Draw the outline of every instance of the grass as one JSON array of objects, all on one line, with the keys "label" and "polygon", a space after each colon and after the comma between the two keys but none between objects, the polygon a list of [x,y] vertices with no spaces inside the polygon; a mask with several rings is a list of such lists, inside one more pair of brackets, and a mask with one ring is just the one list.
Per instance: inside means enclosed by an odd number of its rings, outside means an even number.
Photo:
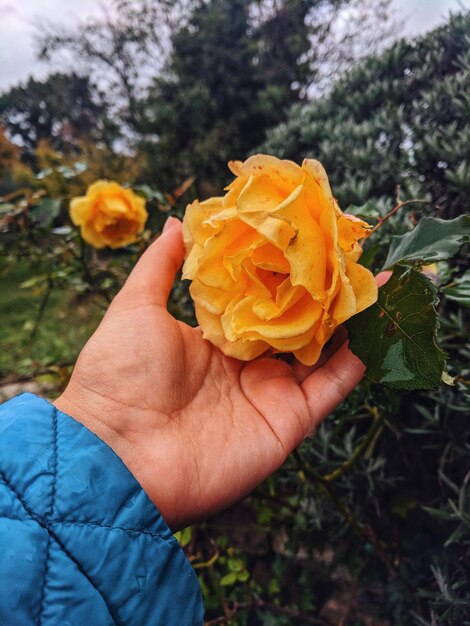
[{"label": "grass", "polygon": [[29,288],[20,288],[20,284],[33,276],[27,265],[18,263],[11,271],[0,273],[0,380],[31,376],[51,365],[72,364],[86,341],[98,324],[102,314],[98,306],[89,300],[78,302],[76,296],[65,291],[56,289],[52,290],[36,333],[34,332],[44,295]]}]

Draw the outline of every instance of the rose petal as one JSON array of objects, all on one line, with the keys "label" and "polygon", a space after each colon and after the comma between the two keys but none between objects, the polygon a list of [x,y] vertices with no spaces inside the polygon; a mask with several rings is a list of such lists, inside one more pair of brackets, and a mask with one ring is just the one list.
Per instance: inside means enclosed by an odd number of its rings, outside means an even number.
[{"label": "rose petal", "polygon": [[299,362],[307,366],[311,366],[315,364],[318,360],[320,356],[324,343],[319,343],[314,339],[306,345],[294,351],[294,355]]},{"label": "rose petal", "polygon": [[217,230],[222,228],[223,224],[214,225],[206,221],[222,208],[222,203],[220,198],[213,198],[209,200],[201,203],[196,201],[187,207],[183,224],[183,237],[186,248],[188,249],[195,243],[203,247],[207,238],[216,234]]},{"label": "rose petal", "polygon": [[282,250],[285,250],[292,238],[296,235],[296,231],[288,222],[272,214],[274,209],[285,199],[273,186],[268,184],[268,190],[265,189],[265,179],[251,177],[240,194],[237,203],[238,213],[241,220],[256,230],[256,231]]},{"label": "rose petal", "polygon": [[337,325],[375,301],[377,292],[372,274],[356,263],[362,250],[360,241],[370,233],[365,223],[342,214],[331,192],[325,170],[317,161],[306,159],[301,166],[266,155],[257,155],[244,162],[233,162],[229,165],[237,178],[229,185],[225,197],[194,204],[188,208],[188,224],[184,226],[187,257],[184,267],[184,277],[193,278],[191,293],[196,305],[196,313],[205,336],[228,355],[247,360],[271,350],[292,352],[300,362],[310,366],[318,360],[322,348],[332,335]]},{"label": "rose petal", "polygon": [[297,164],[289,160],[282,160],[272,156],[259,154],[248,158],[242,165],[239,170],[241,175],[259,176],[268,177],[271,182],[282,192],[288,195],[293,189],[299,185],[302,179],[302,170]]},{"label": "rose petal", "polygon": [[378,288],[374,277],[370,271],[358,264],[347,260],[346,263],[346,273],[349,279],[355,294],[356,300],[356,310],[354,314],[359,312],[369,307],[377,300],[378,292]]},{"label": "rose petal", "polygon": [[190,284],[190,292],[194,302],[203,307],[209,312],[215,315],[222,315],[231,299],[233,298],[233,294],[219,288],[202,284],[197,278]]},{"label": "rose petal", "polygon": [[271,320],[269,324],[264,323],[253,311],[253,306],[257,300],[255,296],[247,296],[232,306],[228,307],[226,312],[222,317],[222,324],[226,332],[229,323],[231,332],[238,337],[242,336],[244,332],[258,332],[263,338],[272,339],[286,339],[296,337],[307,332],[318,322],[322,312],[321,306],[307,295],[282,315]]},{"label": "rose petal", "polygon": [[221,349],[224,354],[242,360],[248,361],[253,359],[265,352],[270,346],[263,341],[236,338],[232,341],[227,341],[223,331],[220,316],[209,313],[204,307],[199,307],[197,311],[197,318],[203,332],[203,337]]},{"label": "rose petal", "polygon": [[77,197],[71,200],[70,207],[70,216],[72,221],[74,225],[79,226],[85,223],[89,216],[91,211],[91,207],[88,201],[85,196],[80,196],[82,197]]}]

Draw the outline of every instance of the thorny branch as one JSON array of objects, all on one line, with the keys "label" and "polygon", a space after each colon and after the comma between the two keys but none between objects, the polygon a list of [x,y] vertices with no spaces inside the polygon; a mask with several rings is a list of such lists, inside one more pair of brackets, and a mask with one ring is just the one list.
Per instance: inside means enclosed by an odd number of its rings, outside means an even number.
[{"label": "thorny branch", "polygon": [[383,217],[379,218],[376,225],[371,229],[370,234],[371,234],[380,228],[385,222],[402,208],[414,203],[431,204],[433,203],[426,199],[410,199],[410,200],[398,202],[392,210]]}]

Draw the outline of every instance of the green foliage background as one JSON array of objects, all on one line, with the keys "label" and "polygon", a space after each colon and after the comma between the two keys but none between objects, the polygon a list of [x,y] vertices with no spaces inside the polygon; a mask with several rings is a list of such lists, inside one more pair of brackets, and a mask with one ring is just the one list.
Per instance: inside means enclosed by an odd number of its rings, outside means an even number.
[{"label": "green foliage background", "polygon": [[437,205],[443,204],[440,213],[443,217],[453,217],[468,210],[470,184],[468,128],[470,109],[470,56],[468,44],[468,15],[453,17],[446,26],[438,29],[428,36],[411,42],[402,40],[377,57],[372,57],[337,82],[328,96],[303,107],[298,105],[290,111],[287,121],[268,133],[268,139],[262,148],[271,153],[295,160],[319,155],[331,177],[332,186],[343,207],[390,201],[400,184],[402,197],[428,197]]},{"label": "green foliage background", "polygon": [[[319,159],[324,165],[341,208],[373,222],[383,219],[397,203],[402,207],[369,239],[361,262],[376,272],[385,264],[391,236],[408,232],[424,215],[452,219],[469,210],[470,183],[470,14],[454,15],[447,24],[417,41],[399,41],[380,55],[372,56],[340,78],[326,95],[307,101],[303,89],[316,73],[306,61],[306,12],[320,3],[283,2],[284,12],[252,29],[247,21],[249,3],[216,1],[196,4],[173,33],[172,56],[144,94],[133,88],[130,65],[122,71],[130,79],[114,105],[99,94],[95,84],[71,73],[54,75],[44,84],[34,81],[0,96],[0,112],[7,132],[0,134],[0,308],[2,317],[0,367],[3,388],[18,390],[26,382],[53,396],[65,383],[77,353],[150,237],[159,231],[168,213],[180,215],[195,192],[210,193],[225,177],[225,160],[263,151],[300,162],[305,156]],[[236,507],[177,535],[201,579],[209,624],[270,625],[307,624],[361,626],[464,626],[470,624],[470,468],[468,306],[469,298],[468,257],[463,249],[454,258],[431,269],[443,295],[438,306],[440,347],[447,353],[449,374],[456,377],[455,385],[428,391],[399,392],[365,380],[319,429],[314,438],[306,440],[279,471]],[[67,201],[100,176],[131,184],[148,199],[149,227],[142,242],[123,251],[97,253],[85,246],[67,219]],[[192,322],[192,311],[185,284],[176,284],[169,307],[179,318]],[[276,48],[280,24],[290,24],[284,51]],[[118,148],[124,126],[128,133],[126,151]],[[276,63],[290,54],[305,64]],[[21,155],[8,138],[23,137]],[[214,54],[223,39],[227,54]],[[120,52],[127,50],[125,39],[117,40]],[[134,26],[126,35],[144,37]],[[83,99],[75,107],[77,88]],[[49,39],[50,49],[61,42]]]}]

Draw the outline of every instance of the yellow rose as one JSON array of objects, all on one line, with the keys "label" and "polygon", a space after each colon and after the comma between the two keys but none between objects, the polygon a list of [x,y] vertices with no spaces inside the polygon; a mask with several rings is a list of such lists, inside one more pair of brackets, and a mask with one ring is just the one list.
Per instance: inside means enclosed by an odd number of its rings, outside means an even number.
[{"label": "yellow rose", "polygon": [[75,197],[70,204],[70,215],[73,223],[81,228],[81,235],[84,240],[96,248],[110,247],[115,248],[126,246],[136,241],[143,230],[148,216],[145,206],[145,200],[133,192],[112,181],[98,180],[89,187],[85,196]]},{"label": "yellow rose", "polygon": [[183,270],[183,278],[192,280],[190,290],[204,337],[220,348],[224,354],[243,360],[250,360],[270,350],[278,352],[292,352],[299,361],[311,366],[318,360],[321,350],[338,325],[375,302],[377,298],[377,288],[372,274],[357,263],[362,251],[360,241],[369,235],[370,230],[365,222],[342,213],[332,195],[325,169],[318,161],[305,159],[301,167],[292,162],[265,155],[256,155],[243,162],[230,162],[229,167],[236,176],[225,195],[188,205],[183,223],[183,232],[187,254]]}]

